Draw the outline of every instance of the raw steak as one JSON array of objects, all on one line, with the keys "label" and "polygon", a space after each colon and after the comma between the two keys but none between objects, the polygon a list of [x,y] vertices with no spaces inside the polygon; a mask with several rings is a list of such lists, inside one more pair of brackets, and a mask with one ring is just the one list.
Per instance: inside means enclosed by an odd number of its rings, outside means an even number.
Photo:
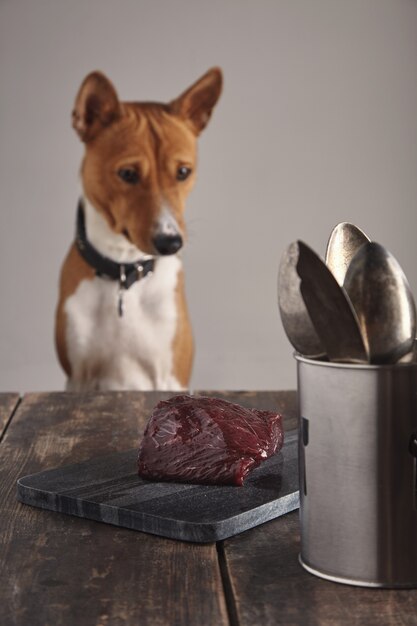
[{"label": "raw steak", "polygon": [[273,412],[246,408],[221,399],[206,397],[193,397],[186,395],[179,395],[157,404],[147,426],[139,449],[138,464],[139,474],[147,479],[209,484],[229,484],[242,485],[245,477],[251,470],[282,447],[284,438],[281,415]]}]

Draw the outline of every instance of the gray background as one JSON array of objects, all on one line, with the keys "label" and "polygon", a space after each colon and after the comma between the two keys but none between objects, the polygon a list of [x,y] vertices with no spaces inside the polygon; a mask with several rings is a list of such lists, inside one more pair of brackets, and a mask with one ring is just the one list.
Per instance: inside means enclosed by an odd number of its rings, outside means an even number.
[{"label": "gray background", "polygon": [[187,289],[197,346],[192,386],[211,388],[286,388],[295,386],[295,366],[276,309],[276,275],[281,252],[293,239],[303,239],[323,255],[330,229],[339,221],[352,221],[396,254],[416,294],[417,156],[417,2],[413,0],[119,0],[0,0],[0,68],[1,90],[0,125],[0,289],[0,390],[61,390],[65,382],[54,355],[53,324],[59,268],[73,235],[82,145],[70,127],[70,113],[80,82],[89,71],[100,68],[112,79],[122,99],[170,100],[214,64],[224,69],[225,89],[211,122],[200,141],[199,179],[187,205],[189,240],[185,254]]}]

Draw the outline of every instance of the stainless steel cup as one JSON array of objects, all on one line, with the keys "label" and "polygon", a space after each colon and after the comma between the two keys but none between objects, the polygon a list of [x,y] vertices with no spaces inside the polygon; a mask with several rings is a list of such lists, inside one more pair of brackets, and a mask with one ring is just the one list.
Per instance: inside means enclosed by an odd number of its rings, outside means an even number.
[{"label": "stainless steel cup", "polygon": [[296,355],[297,362],[300,421],[299,451],[301,546],[300,562],[311,573],[338,582],[371,587],[417,587],[417,496],[416,467],[417,445],[417,363],[409,363],[381,366],[332,363],[313,360]]}]

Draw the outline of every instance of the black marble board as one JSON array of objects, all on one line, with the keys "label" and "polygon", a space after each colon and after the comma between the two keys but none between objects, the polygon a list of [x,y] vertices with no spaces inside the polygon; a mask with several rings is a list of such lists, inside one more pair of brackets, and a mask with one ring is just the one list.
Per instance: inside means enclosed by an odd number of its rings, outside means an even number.
[{"label": "black marble board", "polygon": [[243,486],[212,486],[162,482],[150,482],[138,476],[136,468],[137,449],[111,454],[80,463],[57,468],[20,478],[17,483],[17,499],[26,504],[171,538],[194,542],[214,542],[237,534],[298,508],[299,504],[297,454],[297,431],[293,430],[285,434],[285,442],[281,451],[265,461],[247,477]]}]

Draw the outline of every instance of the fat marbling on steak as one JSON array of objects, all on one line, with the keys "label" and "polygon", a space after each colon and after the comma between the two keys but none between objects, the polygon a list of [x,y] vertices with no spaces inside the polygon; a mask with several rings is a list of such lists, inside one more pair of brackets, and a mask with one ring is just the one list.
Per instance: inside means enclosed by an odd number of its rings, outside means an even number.
[{"label": "fat marbling on steak", "polygon": [[281,415],[274,412],[247,408],[218,398],[178,395],[156,405],[147,426],[139,449],[138,464],[139,473],[142,477],[153,480],[211,484],[228,484],[241,485],[249,472],[267,458],[282,448],[284,436]]}]

